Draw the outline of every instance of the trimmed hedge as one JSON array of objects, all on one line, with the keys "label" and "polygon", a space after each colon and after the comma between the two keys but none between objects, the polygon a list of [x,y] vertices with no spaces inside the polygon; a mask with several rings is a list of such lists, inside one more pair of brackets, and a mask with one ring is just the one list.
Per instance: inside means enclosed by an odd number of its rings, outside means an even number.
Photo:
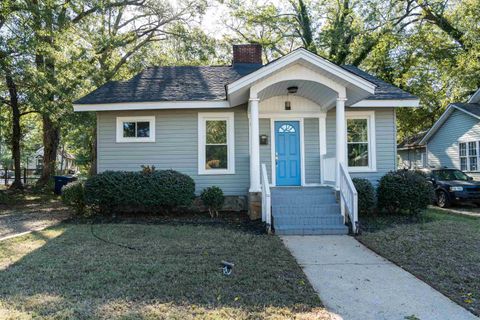
[{"label": "trimmed hedge", "polygon": [[77,214],[81,215],[85,214],[86,210],[85,197],[84,183],[81,181],[75,181],[66,185],[62,189],[62,193],[61,198],[63,203],[71,207],[75,210]]},{"label": "trimmed hedge", "polygon": [[201,194],[201,199],[205,206],[207,206],[207,207],[212,218],[215,216],[219,217],[218,216],[218,212],[223,206],[225,199],[223,192],[220,188],[216,186],[212,186],[204,189]]},{"label": "trimmed hedge", "polygon": [[352,178],[353,183],[357,191],[358,195],[358,209],[360,214],[367,215],[372,214],[375,207],[375,189],[372,183],[368,179],[362,178]]},{"label": "trimmed hedge", "polygon": [[418,172],[406,170],[390,171],[380,179],[377,190],[378,208],[391,214],[402,213],[417,214],[423,211],[434,200],[434,192],[432,184],[428,182],[424,176]]},{"label": "trimmed hedge", "polygon": [[194,198],[195,184],[192,178],[188,176],[173,170],[156,170],[149,173],[139,172],[107,171],[96,175],[88,179],[85,184],[85,197],[87,205],[89,205],[103,213],[112,213],[113,211],[126,212],[167,211],[180,206],[187,206],[191,204]]}]

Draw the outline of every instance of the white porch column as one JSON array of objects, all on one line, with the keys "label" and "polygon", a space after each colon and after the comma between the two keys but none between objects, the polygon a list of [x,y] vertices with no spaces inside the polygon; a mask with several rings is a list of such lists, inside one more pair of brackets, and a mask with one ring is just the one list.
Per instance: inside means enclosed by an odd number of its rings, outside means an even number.
[{"label": "white porch column", "polygon": [[249,192],[261,192],[260,179],[260,158],[259,135],[259,99],[255,97],[249,99],[250,111],[250,187]]},{"label": "white porch column", "polygon": [[336,181],[335,185],[338,190],[340,186],[339,183],[339,175],[340,173],[338,164],[345,161],[346,157],[346,141],[345,106],[345,101],[348,100],[344,97],[339,96],[336,101],[336,157],[337,161],[336,172]]}]

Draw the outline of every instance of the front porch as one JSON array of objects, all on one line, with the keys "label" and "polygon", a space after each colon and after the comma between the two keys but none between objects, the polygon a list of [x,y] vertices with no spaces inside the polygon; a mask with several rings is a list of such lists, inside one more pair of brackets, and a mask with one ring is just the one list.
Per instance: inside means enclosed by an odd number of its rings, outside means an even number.
[{"label": "front porch", "polygon": [[[250,168],[250,217],[255,218],[260,217],[278,232],[285,234],[342,234],[347,232],[346,222],[351,222],[353,232],[356,232],[357,218],[357,195],[347,168],[347,116],[347,108],[374,93],[375,85],[360,77],[347,72],[342,68],[309,53],[300,52],[296,59],[283,59],[282,64],[276,63],[264,67],[261,74],[247,76],[241,81],[228,85],[229,99],[232,104],[239,103],[248,97]],[[375,158],[367,155],[374,153],[374,144],[368,141],[360,145],[359,159],[367,163],[369,169],[374,168]],[[369,139],[374,139],[374,112],[370,111],[367,115],[362,116],[362,135],[368,133]],[[339,191],[338,204],[334,192]],[[279,187],[298,187],[285,189]],[[331,123],[328,131],[327,122]]]}]

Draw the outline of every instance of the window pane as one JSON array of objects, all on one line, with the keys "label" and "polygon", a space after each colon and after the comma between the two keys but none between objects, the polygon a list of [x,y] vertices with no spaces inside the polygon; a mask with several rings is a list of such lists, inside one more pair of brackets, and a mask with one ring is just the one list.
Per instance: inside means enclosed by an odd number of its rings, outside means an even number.
[{"label": "window pane", "polygon": [[477,171],[477,158],[475,157],[471,157],[469,158],[470,160],[470,171]]},{"label": "window pane", "polygon": [[476,142],[470,142],[468,143],[469,155],[471,155],[472,156],[477,154],[476,146]]},{"label": "window pane", "polygon": [[206,158],[205,169],[228,169],[227,145],[206,145]]},{"label": "window pane", "polygon": [[150,123],[148,122],[137,122],[137,137],[150,137]]},{"label": "window pane", "polygon": [[461,159],[460,157],[461,169],[462,171],[466,171],[467,169],[467,158],[462,157]]},{"label": "window pane", "polygon": [[368,162],[368,143],[360,143],[356,144],[348,144],[348,166],[351,167],[368,167],[369,163]]},{"label": "window pane", "polygon": [[210,120],[206,121],[206,143],[209,144],[226,144],[227,142],[227,121],[225,120]]},{"label": "window pane", "polygon": [[123,137],[135,137],[135,122],[124,122],[123,125]]},{"label": "window pane", "polygon": [[466,143],[460,143],[459,146],[459,153],[461,157],[464,156],[466,156]]},{"label": "window pane", "polygon": [[366,119],[348,119],[347,122],[347,134],[348,142],[368,142],[368,120]]}]

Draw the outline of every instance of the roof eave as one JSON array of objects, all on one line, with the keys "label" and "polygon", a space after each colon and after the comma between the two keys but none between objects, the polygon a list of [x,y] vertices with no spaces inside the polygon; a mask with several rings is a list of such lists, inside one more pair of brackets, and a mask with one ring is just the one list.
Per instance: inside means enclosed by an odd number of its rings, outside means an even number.
[{"label": "roof eave", "polygon": [[102,111],[114,111],[137,110],[157,110],[180,109],[215,109],[230,108],[230,103],[226,100],[202,100],[200,101],[161,101],[139,102],[102,103],[88,104],[73,104],[74,111],[77,112]]},{"label": "roof eave", "polygon": [[419,99],[365,99],[361,101],[351,106],[353,107],[419,107],[420,101]]}]

